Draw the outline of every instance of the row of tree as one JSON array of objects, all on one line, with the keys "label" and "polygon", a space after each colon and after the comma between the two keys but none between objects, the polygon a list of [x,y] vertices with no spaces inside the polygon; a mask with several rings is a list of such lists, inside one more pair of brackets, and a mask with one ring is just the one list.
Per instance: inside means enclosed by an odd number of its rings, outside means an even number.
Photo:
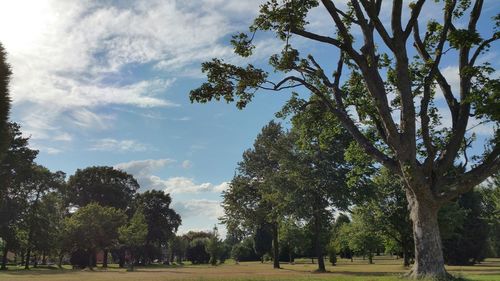
[{"label": "row of tree", "polygon": [[167,258],[163,253],[181,223],[181,217],[170,207],[171,197],[162,191],[151,190],[143,193],[138,193],[140,186],[133,177],[125,172],[109,167],[92,167],[77,170],[67,181],[64,172],[52,172],[34,162],[38,152],[28,147],[28,139],[22,136],[19,125],[10,122],[8,126],[9,146],[0,163],[0,237],[2,252],[1,268],[5,270],[9,252],[14,253],[27,268],[39,262],[46,263],[47,258],[57,259],[60,266],[65,256],[71,256],[71,262],[79,267],[95,266],[97,252],[103,252],[103,267],[107,266],[110,252],[123,267],[126,257],[130,264],[138,262],[146,263]]},{"label": "row of tree", "polygon": [[[373,254],[386,252],[402,257],[404,266],[410,266],[414,258],[415,250],[410,213],[402,179],[374,162],[353,142],[349,134],[339,126],[334,116],[320,106],[308,105],[308,109],[295,114],[291,119],[292,126],[289,131],[284,130],[280,124],[273,121],[264,127],[256,139],[253,148],[245,151],[229,189],[222,195],[225,214],[222,218],[228,229],[228,241],[232,255],[236,260],[263,259],[265,255],[272,256],[274,268],[279,268],[279,260],[293,261],[294,257],[316,257],[318,261],[318,271],[325,271],[324,256],[328,254],[331,262],[335,263],[337,254],[347,259],[355,255],[366,257],[372,264]],[[482,261],[485,256],[500,256],[499,243],[500,239],[498,214],[500,210],[500,175],[496,175],[488,186],[484,185],[462,195],[442,208],[438,216],[445,261],[449,264],[467,265]]]}]

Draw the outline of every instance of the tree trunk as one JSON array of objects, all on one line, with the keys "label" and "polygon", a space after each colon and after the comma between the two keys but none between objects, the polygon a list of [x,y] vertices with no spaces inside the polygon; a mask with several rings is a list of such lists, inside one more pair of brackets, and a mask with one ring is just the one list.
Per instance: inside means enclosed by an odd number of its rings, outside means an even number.
[{"label": "tree trunk", "polygon": [[43,251],[42,254],[42,265],[46,265],[47,263],[47,256],[45,251]]},{"label": "tree trunk", "polygon": [[373,264],[373,253],[370,252],[368,255],[368,260],[369,264]]},{"label": "tree trunk", "polygon": [[34,266],[32,267],[37,268],[38,266],[38,260],[39,256],[38,258],[36,251],[35,253],[34,256],[34,265],[33,263]]},{"label": "tree trunk", "polygon": [[29,265],[30,262],[31,250],[29,246],[27,249],[25,263],[25,269],[29,269],[30,268]]},{"label": "tree trunk", "polygon": [[110,250],[107,249],[103,250],[103,262],[102,266],[103,268],[107,268],[108,266],[108,255],[109,251]]},{"label": "tree trunk", "polygon": [[63,251],[60,251],[59,256],[58,263],[58,267],[61,268],[62,268],[62,263],[64,256]]},{"label": "tree trunk", "polygon": [[444,266],[444,262],[441,239],[439,230],[438,219],[438,211],[440,206],[434,203],[430,197],[433,195],[421,194],[418,198],[407,189],[407,197],[410,209],[410,215],[413,225],[413,229],[415,249],[415,262],[409,274],[410,277],[417,279],[427,278],[444,279],[448,276]]},{"label": "tree trunk", "polygon": [[9,244],[5,243],[3,251],[2,259],[2,263],[0,269],[1,270],[7,270],[6,264],[7,264],[8,245]]},{"label": "tree trunk", "polygon": [[315,249],[318,260],[318,267],[317,272],[326,272],[326,270],[323,255],[323,251],[321,243],[321,222],[319,217],[318,212],[315,211],[314,219],[315,233]]},{"label": "tree trunk", "polygon": [[278,269],[280,268],[279,257],[279,246],[278,229],[278,225],[279,224],[275,223],[273,225],[273,256],[274,254],[273,263],[273,268]]}]

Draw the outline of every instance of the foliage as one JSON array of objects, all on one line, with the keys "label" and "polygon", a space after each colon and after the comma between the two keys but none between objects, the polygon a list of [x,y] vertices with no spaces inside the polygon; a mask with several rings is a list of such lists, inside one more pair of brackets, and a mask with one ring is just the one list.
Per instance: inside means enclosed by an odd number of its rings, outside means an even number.
[{"label": "foliage", "polygon": [[376,252],[383,248],[383,241],[378,231],[379,231],[376,225],[372,223],[373,215],[370,209],[362,207],[356,207],[353,211],[351,223],[343,224],[340,230],[340,234],[348,239],[349,248],[359,255],[366,256],[370,264],[373,263],[373,257]]},{"label": "foliage", "polygon": [[96,166],[83,169],[79,169],[69,178],[68,185],[68,198],[69,202],[81,207],[94,202],[104,206],[108,206],[124,210],[129,207],[134,195],[139,188],[137,181],[130,175],[122,171],[109,167],[94,167]]},{"label": "foliage", "polygon": [[120,226],[118,229],[119,238],[120,242],[124,244],[129,250],[131,254],[132,258],[131,264],[135,263],[135,260],[137,248],[141,246],[145,243],[148,232],[148,227],[145,216],[142,209],[140,208],[136,210],[136,211],[128,223],[128,224]]},{"label": "foliage", "polygon": [[186,253],[186,258],[194,264],[205,264],[209,263],[210,259],[210,255],[206,250],[208,244],[209,238],[194,238],[191,242],[190,240]]},{"label": "foliage", "polygon": [[214,226],[211,237],[209,239],[206,245],[206,252],[209,253],[210,257],[210,264],[214,266],[217,265],[217,261],[221,259],[221,255],[223,252],[222,246],[223,247],[221,240],[219,238],[218,230],[216,226]]},{"label": "foliage", "polygon": [[68,234],[72,239],[71,241],[73,249],[87,250],[90,256],[98,249],[103,249],[117,244],[119,235],[118,229],[126,223],[126,216],[123,211],[112,207],[105,207],[95,203],[92,203],[80,208],[70,216],[65,219],[64,225]]},{"label": "foliage", "polygon": [[443,240],[443,250],[446,263],[452,265],[469,265],[480,262],[485,259],[488,243],[488,236],[490,231],[488,223],[486,220],[487,213],[485,212],[482,194],[476,191],[471,191],[460,196],[458,200],[458,205],[465,213],[462,223],[457,225],[455,231]]},{"label": "foliage", "polygon": [[9,147],[9,126],[8,121],[10,109],[10,104],[11,102],[9,94],[9,87],[10,77],[12,73],[10,66],[7,62],[7,55],[4,48],[0,42],[0,159],[1,161]]}]

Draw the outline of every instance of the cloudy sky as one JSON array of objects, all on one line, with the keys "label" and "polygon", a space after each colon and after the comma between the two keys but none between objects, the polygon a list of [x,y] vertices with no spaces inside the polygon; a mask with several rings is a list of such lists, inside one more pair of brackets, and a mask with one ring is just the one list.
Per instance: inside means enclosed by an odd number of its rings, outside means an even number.
[{"label": "cloudy sky", "polygon": [[[257,133],[273,116],[287,98],[286,94],[262,93],[242,112],[225,103],[189,104],[188,92],[204,81],[199,64],[214,57],[221,57],[236,64],[243,61],[233,55],[228,41],[235,32],[244,31],[258,10],[259,1],[217,0],[178,1],[172,0],[113,1],[21,0],[0,0],[0,41],[4,44],[14,73],[11,88],[13,103],[12,120],[21,124],[25,134],[31,137],[31,145],[40,151],[38,162],[54,170],[61,170],[70,175],[77,169],[93,165],[110,165],[132,173],[139,181],[143,189],[161,189],[172,194],[175,209],[183,216],[182,232],[192,229],[210,229],[221,215],[220,194],[227,186],[244,149],[250,147]],[[282,43],[265,34],[258,38],[257,51],[250,60],[257,65],[264,64],[268,56],[280,48]],[[328,33],[333,32],[329,20],[320,9],[310,15],[311,28]],[[296,43],[321,58],[330,59],[332,51],[296,39]],[[499,1],[491,0],[485,4],[486,13],[491,15],[500,9]],[[444,66],[448,77],[457,80],[456,64],[446,62]],[[441,17],[440,11],[427,6],[424,18]],[[486,59],[496,62],[498,48],[494,47]],[[475,129],[487,136],[489,129],[479,126]],[[480,28],[489,31],[491,26],[485,25]]]}]

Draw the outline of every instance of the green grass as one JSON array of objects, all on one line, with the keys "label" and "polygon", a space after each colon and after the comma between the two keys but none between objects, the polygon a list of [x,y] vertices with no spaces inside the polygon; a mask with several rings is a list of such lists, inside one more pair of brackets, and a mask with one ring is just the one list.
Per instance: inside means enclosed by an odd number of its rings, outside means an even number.
[{"label": "green grass", "polygon": [[[61,269],[42,267],[26,271],[19,267],[10,267],[8,271],[0,272],[0,280],[13,281],[119,281],[139,281],[146,280],[150,281],[193,280],[205,281],[212,280],[226,280],[249,281],[263,280],[282,281],[322,281],[326,280],[345,281],[398,281],[405,280],[401,277],[407,270],[401,266],[402,261],[389,257],[377,257],[374,264],[370,265],[362,259],[355,259],[352,263],[348,260],[340,260],[337,266],[327,266],[328,273],[313,273],[317,265],[311,263],[311,260],[299,260],[294,264],[282,263],[282,269],[274,270],[271,263],[247,262],[236,264],[232,261],[228,261],[224,264],[214,267],[207,265],[193,265],[189,264],[169,266],[159,265],[154,265],[146,267],[136,267],[136,271],[129,273],[113,264],[107,269],[97,268],[93,271],[85,270],[72,270],[68,265]],[[449,272],[468,281],[500,281],[500,259],[489,259],[481,264],[473,266],[453,266],[447,267]]]}]

